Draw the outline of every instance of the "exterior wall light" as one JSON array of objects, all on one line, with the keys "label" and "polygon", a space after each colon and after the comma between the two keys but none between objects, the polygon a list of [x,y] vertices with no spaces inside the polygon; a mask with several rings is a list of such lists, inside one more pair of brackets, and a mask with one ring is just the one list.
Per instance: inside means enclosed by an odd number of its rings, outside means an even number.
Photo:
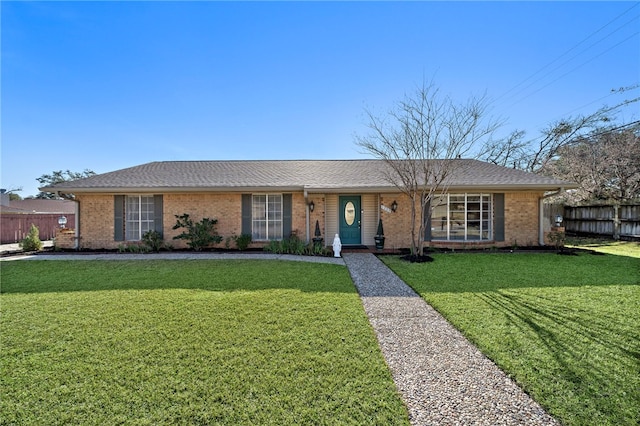
[{"label": "exterior wall light", "polygon": [[313,212],[315,208],[315,205],[313,201],[311,201],[308,205],[310,212]]},{"label": "exterior wall light", "polygon": [[60,227],[60,228],[64,228],[67,223],[67,218],[64,216],[60,216],[58,219],[58,223]]},{"label": "exterior wall light", "polygon": [[559,227],[560,227],[563,221],[563,219],[562,215],[558,214],[555,218],[556,226]]},{"label": "exterior wall light", "polygon": [[391,209],[394,213],[396,212],[398,207],[398,203],[394,200],[391,205]]}]

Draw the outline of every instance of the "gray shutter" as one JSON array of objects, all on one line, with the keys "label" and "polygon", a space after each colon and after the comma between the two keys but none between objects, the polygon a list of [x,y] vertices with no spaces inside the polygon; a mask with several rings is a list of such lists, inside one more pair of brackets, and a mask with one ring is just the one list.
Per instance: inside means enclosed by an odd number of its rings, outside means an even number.
[{"label": "gray shutter", "polygon": [[283,197],[283,237],[288,238],[292,235],[292,194],[283,194],[282,199]]},{"label": "gray shutter", "polygon": [[163,234],[163,195],[154,195],[154,230],[162,236]]},{"label": "gray shutter", "polygon": [[242,194],[241,209],[241,234],[252,235],[252,194]]},{"label": "gray shutter", "polygon": [[505,220],[504,207],[505,203],[504,198],[504,193],[495,193],[494,196],[494,240],[498,242],[505,241]]},{"label": "gray shutter", "polygon": [[124,241],[124,211],[125,195],[114,195],[114,241]]},{"label": "gray shutter", "polygon": [[424,241],[431,241],[431,219],[430,200],[426,205],[425,210],[426,214],[425,219],[425,228]]}]

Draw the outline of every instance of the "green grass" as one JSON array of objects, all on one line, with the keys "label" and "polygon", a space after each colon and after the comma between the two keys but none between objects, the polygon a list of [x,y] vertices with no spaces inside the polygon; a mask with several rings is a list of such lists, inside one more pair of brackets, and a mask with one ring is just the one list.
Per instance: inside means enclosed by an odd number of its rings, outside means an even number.
[{"label": "green grass", "polygon": [[569,247],[593,250],[602,253],[640,258],[640,243],[636,242],[607,240],[597,238],[577,237],[568,237],[565,244]]},{"label": "green grass", "polygon": [[392,269],[514,379],[553,415],[566,425],[640,425],[640,259],[629,256],[596,255],[562,256],[555,254],[435,254],[435,262],[424,264],[411,264],[394,257],[382,258]]},{"label": "green grass", "polygon": [[40,425],[45,424],[229,424],[378,424],[383,425],[408,424],[408,415],[395,387],[346,268],[341,266],[271,261],[150,261],[19,261],[2,263],[0,335],[2,356],[0,362],[0,424]]}]

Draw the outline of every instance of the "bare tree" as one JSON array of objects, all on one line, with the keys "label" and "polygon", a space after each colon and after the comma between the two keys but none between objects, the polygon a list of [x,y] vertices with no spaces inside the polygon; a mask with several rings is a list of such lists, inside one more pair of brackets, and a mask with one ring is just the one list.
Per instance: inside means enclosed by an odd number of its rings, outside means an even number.
[{"label": "bare tree", "polygon": [[[538,172],[556,158],[561,148],[584,138],[594,132],[599,132],[616,129],[621,126],[615,124],[615,116],[622,108],[639,101],[640,97],[626,100],[612,107],[605,106],[590,114],[564,118],[556,121],[540,131],[540,135],[532,139],[526,139],[526,133],[517,129],[505,138],[497,141],[488,141],[478,155],[479,159],[496,164],[532,172]],[[623,92],[635,89],[638,85],[612,90],[612,92]]]},{"label": "bare tree", "polygon": [[618,203],[640,198],[640,122],[633,127],[622,130],[597,132],[561,148],[558,152],[558,159],[549,163],[542,169],[542,173],[562,179],[574,181],[580,185],[579,190],[574,194],[573,201],[578,202],[602,200],[612,201]]},{"label": "bare tree", "polygon": [[505,138],[496,141],[488,139],[478,157],[494,164],[506,167],[521,168],[521,163],[523,159],[527,158],[528,154],[528,148],[529,142],[524,140],[526,132],[521,130],[515,130]]},{"label": "bare tree", "polygon": [[412,96],[407,96],[396,104],[394,108],[384,116],[378,117],[369,110],[365,110],[368,120],[369,135],[356,135],[356,143],[367,152],[384,161],[387,166],[386,179],[411,200],[411,254],[422,256],[424,252],[425,225],[437,203],[431,201],[442,197],[447,193],[451,174],[462,163],[455,160],[467,154],[477,142],[492,133],[501,124],[495,120],[486,118],[488,104],[485,97],[471,97],[465,104],[456,104],[450,97],[442,95],[439,90],[431,83],[417,88]]}]

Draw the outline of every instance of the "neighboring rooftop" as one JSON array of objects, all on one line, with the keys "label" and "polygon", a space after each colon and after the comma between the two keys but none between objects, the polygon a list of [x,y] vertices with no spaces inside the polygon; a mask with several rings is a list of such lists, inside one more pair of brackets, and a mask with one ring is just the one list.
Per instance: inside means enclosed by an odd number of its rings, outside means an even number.
[{"label": "neighboring rooftop", "polygon": [[74,214],[75,212],[76,203],[68,200],[33,199],[26,199],[22,200],[10,200],[7,205],[1,205],[0,210],[3,213],[38,214]]},{"label": "neighboring rooftop", "polygon": [[[176,161],[154,162],[41,188],[42,191],[51,192],[58,191],[64,193],[100,192],[145,191],[170,192],[191,191],[276,190],[283,191],[309,190],[330,192],[348,189],[368,192],[389,190],[395,187],[384,177],[388,166],[381,160],[262,160],[258,161]],[[456,171],[451,177],[450,188],[519,189],[553,190],[561,187],[574,188],[574,184],[543,176],[469,159],[454,160]],[[436,163],[442,160],[431,160]]]}]

